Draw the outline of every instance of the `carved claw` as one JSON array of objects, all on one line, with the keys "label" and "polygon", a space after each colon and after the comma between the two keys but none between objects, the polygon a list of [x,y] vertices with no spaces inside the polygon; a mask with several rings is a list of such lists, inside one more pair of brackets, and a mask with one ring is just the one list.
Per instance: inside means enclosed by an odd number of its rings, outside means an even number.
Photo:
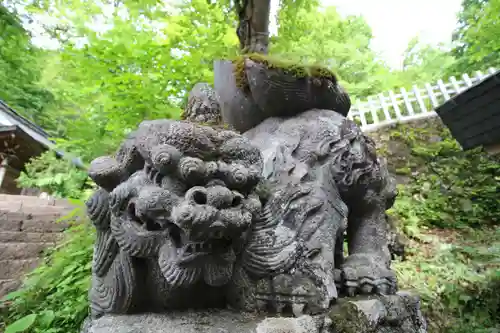
[{"label": "carved claw", "polygon": [[397,283],[395,273],[387,267],[384,260],[375,254],[355,254],[348,257],[342,268],[342,282],[349,297],[358,294],[383,294],[381,295],[394,294],[397,290]]}]

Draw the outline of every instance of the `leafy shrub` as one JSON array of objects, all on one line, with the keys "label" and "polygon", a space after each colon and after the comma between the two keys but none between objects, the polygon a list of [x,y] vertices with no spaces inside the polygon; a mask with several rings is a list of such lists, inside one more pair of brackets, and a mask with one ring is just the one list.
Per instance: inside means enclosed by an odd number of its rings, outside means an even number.
[{"label": "leafy shrub", "polygon": [[[401,141],[411,150],[406,162],[406,167],[399,166],[399,170],[406,169],[412,181],[401,190],[401,196],[411,201],[412,210],[411,214],[424,224],[450,228],[475,227],[482,225],[496,225],[500,223],[500,196],[498,196],[500,175],[500,158],[491,156],[478,149],[464,152],[448,130],[438,126],[431,126],[422,128],[406,126],[399,126],[390,136],[391,140]],[[400,209],[396,206],[396,210],[403,215],[409,214],[406,209]]]},{"label": "leafy shrub", "polygon": [[[500,199],[498,194],[500,175],[500,161],[480,150],[463,151],[446,128],[437,122],[427,121],[421,126],[398,125],[389,135],[390,144],[397,148],[393,157],[388,145],[382,147],[381,153],[388,156],[393,170],[407,177],[408,184],[399,186],[400,194],[389,213],[398,220],[401,231],[411,238],[407,261],[394,263],[401,288],[413,289],[421,296],[425,316],[429,319],[429,332],[470,333],[497,332],[500,328],[500,314],[498,292],[500,281]],[[435,226],[445,229],[434,229]]]},{"label": "leafy shrub", "polygon": [[47,192],[51,195],[63,198],[71,198],[78,199],[82,197],[85,188],[91,187],[91,182],[85,171],[76,168],[69,160],[57,158],[53,151],[47,151],[38,157],[33,159],[25,165],[25,172],[22,172],[17,182],[24,188],[37,188]]},{"label": "leafy shrub", "polygon": [[[64,242],[58,246],[46,257],[45,262],[28,275],[24,285],[21,289],[6,296],[0,305],[5,309],[0,322],[6,322],[5,333],[29,332],[34,333],[75,333],[79,332],[83,321],[88,314],[88,290],[90,285],[92,254],[95,231],[89,223],[81,223],[68,229]],[[80,208],[75,214],[82,214]]]},{"label": "leafy shrub", "polygon": [[493,332],[493,328],[500,329],[500,301],[497,296],[500,285],[500,228],[479,231],[469,230],[457,233],[444,230],[440,232],[427,232],[426,242],[412,242],[411,254],[408,261],[395,263],[395,267],[401,288],[414,290],[421,296],[424,313],[428,320],[430,332],[471,333]]}]

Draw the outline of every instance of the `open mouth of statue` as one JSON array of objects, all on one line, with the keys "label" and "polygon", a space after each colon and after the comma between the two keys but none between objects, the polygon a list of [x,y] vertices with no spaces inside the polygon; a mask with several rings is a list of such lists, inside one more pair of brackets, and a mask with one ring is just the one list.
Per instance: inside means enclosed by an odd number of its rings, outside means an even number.
[{"label": "open mouth of statue", "polygon": [[197,259],[201,257],[216,255],[221,255],[226,253],[231,250],[232,242],[230,239],[212,239],[202,242],[190,242],[186,244],[179,249],[179,263],[185,263],[190,262]]}]

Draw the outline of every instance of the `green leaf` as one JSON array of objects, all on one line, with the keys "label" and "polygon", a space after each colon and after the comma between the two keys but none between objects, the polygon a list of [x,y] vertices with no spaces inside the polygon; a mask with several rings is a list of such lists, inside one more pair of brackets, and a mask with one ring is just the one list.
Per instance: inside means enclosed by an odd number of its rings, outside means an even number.
[{"label": "green leaf", "polygon": [[31,314],[21,318],[13,323],[7,326],[6,329],[5,333],[18,333],[25,332],[34,324],[37,317],[37,314]]},{"label": "green leaf", "polygon": [[12,300],[22,295],[22,290],[16,290],[4,296],[0,301],[3,302]]},{"label": "green leaf", "polygon": [[50,310],[47,310],[42,312],[39,318],[40,325],[45,328],[50,328],[51,325],[55,318],[55,314],[54,311]]}]

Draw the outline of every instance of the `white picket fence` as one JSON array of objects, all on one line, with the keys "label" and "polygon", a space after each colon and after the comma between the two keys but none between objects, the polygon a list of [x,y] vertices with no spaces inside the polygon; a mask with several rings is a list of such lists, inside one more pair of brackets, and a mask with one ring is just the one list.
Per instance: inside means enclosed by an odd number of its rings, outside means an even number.
[{"label": "white picket fence", "polygon": [[478,71],[473,75],[463,74],[460,80],[455,77],[451,76],[446,84],[443,80],[439,80],[434,84],[428,83],[421,87],[414,85],[410,91],[402,87],[399,93],[391,91],[374,96],[368,97],[366,101],[356,103],[351,109],[347,117],[359,124],[364,132],[372,131],[391,124],[411,121],[424,118],[437,116],[434,109],[462,91],[467,89],[477,83],[494,74],[498,70],[491,68],[485,73]]}]

